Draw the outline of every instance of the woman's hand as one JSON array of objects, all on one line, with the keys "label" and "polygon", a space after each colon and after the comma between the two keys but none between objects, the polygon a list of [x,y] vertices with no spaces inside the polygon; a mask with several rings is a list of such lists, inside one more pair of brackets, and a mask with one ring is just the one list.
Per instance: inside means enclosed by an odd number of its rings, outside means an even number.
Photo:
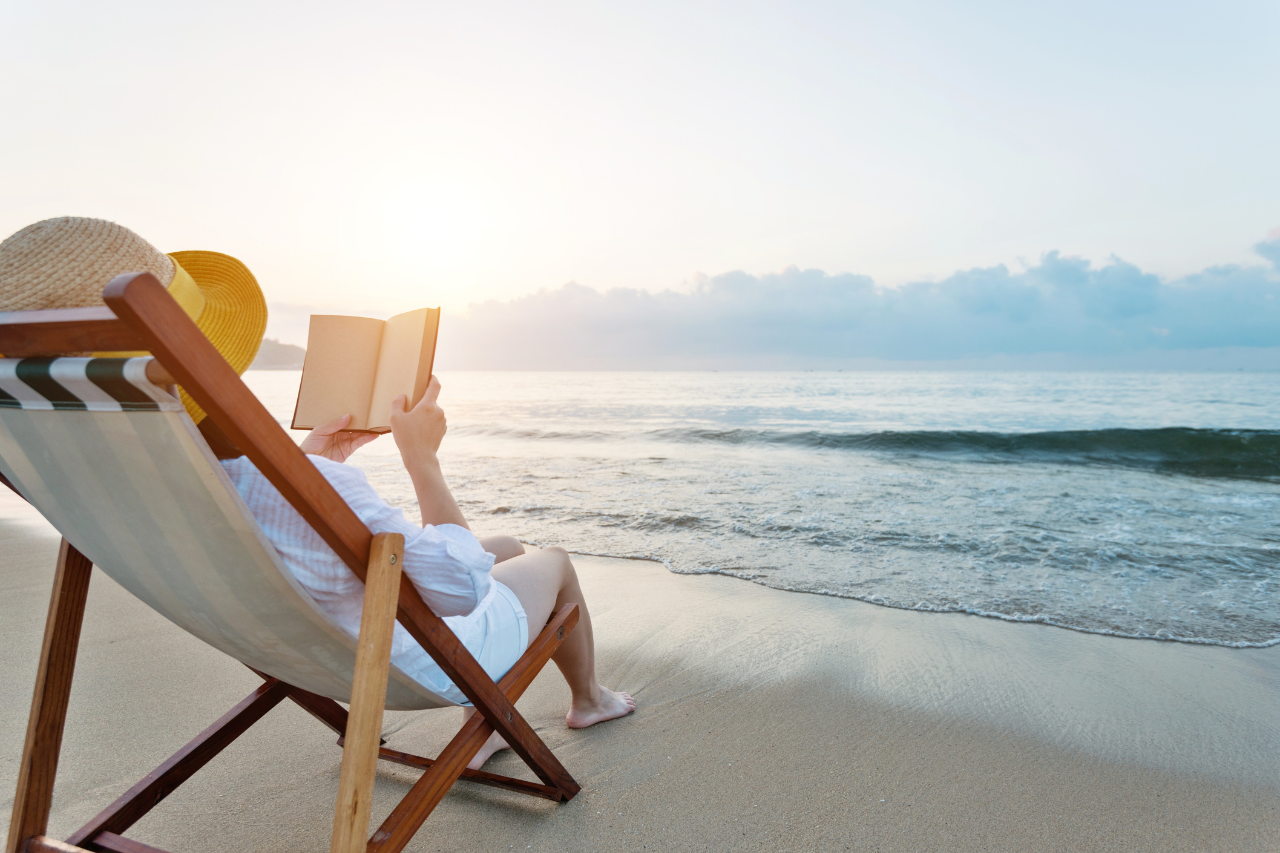
[{"label": "woman's hand", "polygon": [[453,524],[467,528],[467,523],[445,481],[436,453],[448,427],[443,411],[437,403],[440,387],[439,381],[433,376],[421,401],[410,410],[406,411],[407,399],[403,394],[392,402],[390,420],[391,430],[415,489],[424,525]]},{"label": "woman's hand", "polygon": [[314,428],[302,442],[300,446],[304,453],[322,456],[336,462],[344,462],[354,451],[380,436],[376,433],[344,430],[352,418],[349,414],[327,424]]},{"label": "woman's hand", "polygon": [[437,402],[441,387],[437,378],[433,375],[424,395],[417,405],[406,411],[408,400],[405,395],[398,396],[391,404],[390,424],[392,433],[403,459],[408,467],[436,461],[436,454],[447,430],[447,422],[443,411]]}]

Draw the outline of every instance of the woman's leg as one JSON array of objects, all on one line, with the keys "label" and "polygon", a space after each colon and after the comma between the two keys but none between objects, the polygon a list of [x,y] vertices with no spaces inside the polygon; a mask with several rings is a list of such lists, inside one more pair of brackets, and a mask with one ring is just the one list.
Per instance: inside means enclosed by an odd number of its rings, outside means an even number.
[{"label": "woman's leg", "polygon": [[519,540],[511,536],[495,536],[478,539],[484,550],[494,555],[498,563],[502,562],[525,553],[525,548]]},{"label": "woman's leg", "polygon": [[575,603],[579,609],[579,620],[553,657],[571,689],[572,698],[567,720],[570,727],[579,728],[624,715],[634,709],[634,702],[623,694],[616,694],[600,686],[595,673],[594,640],[590,615],[569,555],[560,547],[533,551],[495,567],[491,576],[512,590],[525,609],[531,640],[559,607]]},{"label": "woman's leg", "polygon": [[[530,551],[494,566],[492,577],[512,590],[525,610],[531,642],[554,612],[567,603],[579,606],[579,621],[560,646],[553,658],[571,690],[571,704],[565,721],[572,728],[583,728],[632,713],[636,702],[626,693],[612,691],[600,685],[595,674],[594,643],[590,615],[574,569],[567,553],[559,547]],[[469,766],[476,770],[494,752],[508,745],[495,733]]]}]

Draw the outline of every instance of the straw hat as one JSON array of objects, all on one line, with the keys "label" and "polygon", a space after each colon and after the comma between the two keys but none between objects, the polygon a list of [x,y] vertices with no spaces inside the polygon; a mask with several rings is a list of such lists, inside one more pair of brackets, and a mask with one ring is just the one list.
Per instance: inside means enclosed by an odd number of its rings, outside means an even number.
[{"label": "straw hat", "polygon": [[[149,272],[155,276],[238,373],[247,369],[258,351],[266,326],[267,306],[257,281],[245,265],[231,256],[209,251],[187,251],[164,254],[129,229],[105,220],[77,217],[61,217],[30,224],[0,243],[0,312],[96,306],[102,305],[102,291],[114,276],[129,272]],[[203,420],[204,412],[182,391],[181,399],[195,422]],[[96,353],[101,356],[135,355],[131,353]]]}]

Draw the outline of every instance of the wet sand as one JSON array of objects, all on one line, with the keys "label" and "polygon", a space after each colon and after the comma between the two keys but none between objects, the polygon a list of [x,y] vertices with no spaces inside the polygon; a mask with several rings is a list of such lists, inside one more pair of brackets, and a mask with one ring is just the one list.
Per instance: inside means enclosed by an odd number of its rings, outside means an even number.
[{"label": "wet sand", "polygon": [[[563,806],[462,783],[453,789],[410,845],[410,850],[998,850],[1280,850],[1280,649],[1237,650],[1118,639],[964,616],[903,612],[857,602],[782,592],[719,576],[674,576],[658,564],[580,557],[575,561],[594,613],[602,680],[637,696],[636,715],[580,732],[563,726],[568,689],[549,667],[519,705],[584,788],[575,800]],[[93,577],[50,833],[65,837],[251,690],[258,680],[241,666],[170,625],[96,571]],[[328,731],[285,702],[134,828],[130,837],[175,851],[270,850],[327,850],[341,755]],[[56,534],[20,502],[0,494],[0,788],[7,825],[57,546]],[[389,714],[385,727],[391,747],[434,755],[457,727],[460,711]],[[386,814],[417,774],[384,763],[376,785],[375,820]],[[514,756],[495,756],[486,769],[531,777]]]}]

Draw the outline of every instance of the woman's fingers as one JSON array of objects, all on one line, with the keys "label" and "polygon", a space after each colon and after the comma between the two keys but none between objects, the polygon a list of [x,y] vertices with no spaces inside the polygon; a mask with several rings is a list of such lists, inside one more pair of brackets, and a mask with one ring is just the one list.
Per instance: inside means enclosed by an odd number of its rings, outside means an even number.
[{"label": "woman's fingers", "polygon": [[333,421],[315,428],[304,438],[300,445],[301,449],[306,453],[322,455],[327,455],[328,449],[332,447],[335,434],[339,433],[350,421],[350,415],[345,415]]},{"label": "woman's fingers", "polygon": [[325,436],[331,435],[344,429],[349,423],[351,419],[351,414],[345,414],[339,418],[326,424],[314,428],[312,432],[317,435]]},{"label": "woman's fingers", "polygon": [[348,433],[350,442],[349,449],[352,452],[380,437],[378,433],[358,432]]},{"label": "woman's fingers", "polygon": [[426,402],[435,403],[441,390],[441,385],[437,377],[433,374],[430,379],[429,383],[422,400],[419,405]]}]

